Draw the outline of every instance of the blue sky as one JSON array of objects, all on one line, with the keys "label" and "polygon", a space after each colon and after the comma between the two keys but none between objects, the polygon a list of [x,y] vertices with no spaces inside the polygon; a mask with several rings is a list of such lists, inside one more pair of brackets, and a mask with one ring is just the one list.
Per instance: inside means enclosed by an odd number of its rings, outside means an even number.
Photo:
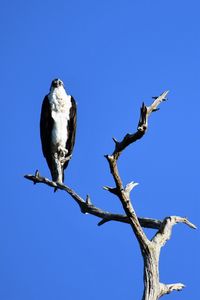
[{"label": "blue sky", "polygon": [[[200,144],[199,140],[200,80],[200,68],[199,1],[158,1],[106,0],[10,1],[1,3],[0,49],[1,65],[1,125],[2,145],[1,149],[0,254],[0,300],[47,300],[134,299],[141,299],[142,289],[142,260],[137,243],[129,227],[123,224],[111,223],[97,228],[98,218],[80,214],[78,207],[68,195],[60,191],[56,194],[49,188],[43,185],[34,186],[23,178],[23,174],[34,173],[37,168],[45,176],[50,176],[46,163],[42,155],[39,134],[39,123],[41,104],[44,96],[48,93],[51,80],[59,76],[64,82],[68,93],[73,95],[78,105],[78,123],[76,143],[72,160],[65,174],[65,182],[82,196],[89,195],[96,206],[115,212],[122,212],[119,201],[103,190],[101,186],[113,184],[104,155],[113,151],[112,136],[120,139],[128,132],[133,132],[137,125],[141,102],[150,103],[151,97],[169,89],[169,101],[162,104],[160,111],[150,117],[148,132],[144,138],[125,151],[119,161],[119,168],[124,184],[133,180],[141,184],[134,190],[132,201],[138,215],[157,218],[173,215],[186,216],[198,226],[199,222],[199,162]],[[174,227],[172,238],[163,249],[160,264],[161,280],[166,283],[183,282],[188,287],[182,292],[169,294],[168,299],[195,299],[198,293],[199,279],[199,231],[193,231],[182,225]]]}]

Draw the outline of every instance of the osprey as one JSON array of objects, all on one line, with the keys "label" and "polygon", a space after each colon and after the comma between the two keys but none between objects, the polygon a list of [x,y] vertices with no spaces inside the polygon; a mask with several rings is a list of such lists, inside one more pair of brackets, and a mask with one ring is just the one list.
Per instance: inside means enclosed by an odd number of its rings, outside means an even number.
[{"label": "osprey", "polygon": [[43,154],[46,159],[49,168],[51,173],[52,179],[54,181],[62,184],[64,180],[64,170],[68,165],[69,161],[71,157],[75,141],[76,127],[76,103],[73,97],[67,94],[64,88],[63,82],[59,79],[54,79],[51,84],[50,91],[48,95],[46,95],[43,101],[41,112],[40,125],[40,132],[42,147]]}]

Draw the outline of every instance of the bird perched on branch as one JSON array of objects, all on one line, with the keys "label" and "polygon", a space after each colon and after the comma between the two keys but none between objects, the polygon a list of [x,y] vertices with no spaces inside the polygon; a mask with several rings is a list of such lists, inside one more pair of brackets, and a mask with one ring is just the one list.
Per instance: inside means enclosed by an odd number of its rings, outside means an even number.
[{"label": "bird perched on branch", "polygon": [[65,91],[63,82],[59,79],[54,79],[51,84],[50,91],[48,95],[46,95],[43,101],[41,112],[40,125],[40,132],[42,147],[43,154],[46,159],[49,168],[51,173],[52,179],[54,181],[62,184],[64,180],[64,170],[68,165],[69,161],[71,158],[74,145],[75,141],[76,127],[76,103],[73,97],[67,94],[67,92]]}]

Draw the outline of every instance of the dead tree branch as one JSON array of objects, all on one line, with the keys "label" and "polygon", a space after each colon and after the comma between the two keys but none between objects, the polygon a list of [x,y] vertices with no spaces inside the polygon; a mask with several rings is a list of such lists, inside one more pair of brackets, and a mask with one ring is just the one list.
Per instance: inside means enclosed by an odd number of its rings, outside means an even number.
[{"label": "dead tree branch", "polygon": [[[148,120],[151,113],[157,111],[160,104],[165,101],[168,93],[168,90],[157,97],[153,97],[154,101],[150,106],[146,106],[143,102],[140,112],[140,116],[136,132],[132,134],[126,134],[120,143],[114,137],[113,139],[115,146],[113,153],[110,155],[104,155],[108,162],[109,166],[115,185],[114,187],[105,186],[104,189],[118,197],[121,203],[125,213],[125,215],[111,213],[103,210],[93,205],[89,196],[87,196],[85,200],[81,197],[73,190],[65,185],[53,182],[46,178],[40,176],[38,170],[35,175],[25,175],[25,178],[34,182],[35,183],[43,183],[53,188],[63,190],[71,196],[79,206],[82,213],[88,213],[102,219],[97,225],[102,225],[110,221],[116,221],[126,223],[130,225],[136,237],[140,247],[144,263],[144,290],[142,300],[158,300],[160,297],[173,291],[180,291],[185,287],[182,283],[166,284],[160,282],[159,275],[159,259],[161,249],[170,238],[171,236],[173,226],[178,223],[184,223],[195,230],[196,226],[183,217],[175,216],[166,217],[163,221],[147,218],[138,218],[132,204],[130,195],[132,190],[139,184],[132,181],[124,186],[118,170],[117,161],[123,150],[124,150],[131,144],[142,138],[146,132],[148,127]],[[157,229],[157,231],[151,240],[148,239],[142,227]]]},{"label": "dead tree branch", "polygon": [[143,300],[156,300],[165,294],[167,294],[175,290],[179,291],[183,289],[184,285],[180,283],[176,284],[166,284],[160,283],[159,276],[159,260],[161,247],[164,245],[171,235],[173,225],[181,222],[186,224],[192,228],[197,228],[185,218],[183,218],[176,216],[165,218],[160,228],[151,241],[147,237],[144,232],[134,209],[131,202],[130,195],[131,190],[137,185],[137,183],[131,182],[124,187],[117,166],[117,161],[123,150],[131,144],[143,137],[147,130],[148,126],[148,119],[151,113],[158,110],[158,106],[166,99],[168,92],[167,90],[158,97],[154,97],[153,103],[148,107],[143,103],[140,112],[140,116],[137,131],[132,134],[126,134],[122,141],[118,142],[114,137],[113,139],[115,143],[115,148],[112,155],[106,155],[105,157],[109,164],[110,171],[113,177],[116,187],[112,188],[107,188],[108,191],[114,194],[118,197],[127,216],[132,229],[139,243],[144,263],[144,287]]},{"label": "dead tree branch", "polygon": [[186,286],[181,283],[176,283],[172,284],[160,284],[160,293],[159,297],[163,296],[163,295],[171,293],[173,291],[180,291],[184,288],[186,288],[184,287]]},{"label": "dead tree branch", "polygon": [[158,97],[152,97],[155,99],[153,103],[148,107],[143,103],[141,108],[140,111],[140,116],[136,132],[132,134],[127,133],[121,142],[118,142],[114,137],[113,139],[115,143],[115,147],[114,151],[112,155],[117,160],[123,150],[131,144],[142,138],[146,132],[148,127],[148,119],[151,113],[156,111],[160,109],[158,107],[161,102],[166,101],[169,91],[165,91]]},{"label": "dead tree branch", "polygon": [[170,239],[172,232],[172,230],[173,226],[179,223],[183,223],[189,226],[190,228],[195,229],[196,229],[196,226],[193,224],[186,218],[175,216],[169,216],[171,217],[166,217],[163,221],[161,226],[159,230],[155,235],[152,240],[152,242],[158,245],[159,245],[160,248],[164,246],[166,242]]},{"label": "dead tree branch", "polygon": [[[42,183],[47,185],[53,188],[56,188],[64,191],[68,193],[75,201],[79,206],[82,213],[87,213],[93,215],[102,219],[98,224],[99,226],[104,224],[110,221],[115,221],[129,224],[129,219],[126,215],[111,213],[103,210],[97,207],[92,204],[89,196],[87,196],[85,201],[82,197],[81,197],[73,190],[67,186],[63,184],[59,184],[52,181],[47,178],[40,176],[40,175],[38,171],[36,171],[35,175],[31,175],[31,174],[23,176],[28,180],[33,181],[34,184],[38,183]],[[138,218],[139,221],[142,227],[154,229],[158,229],[162,226],[162,221],[160,220],[149,218]]]}]

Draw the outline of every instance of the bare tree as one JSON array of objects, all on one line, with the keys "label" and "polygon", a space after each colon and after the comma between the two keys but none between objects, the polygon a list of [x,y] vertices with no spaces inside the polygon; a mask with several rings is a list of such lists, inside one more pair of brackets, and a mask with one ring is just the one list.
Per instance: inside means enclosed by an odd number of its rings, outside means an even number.
[{"label": "bare tree", "polygon": [[[116,221],[126,223],[130,225],[139,244],[144,263],[144,290],[142,300],[155,300],[166,294],[168,294],[175,290],[178,291],[182,290],[185,286],[181,283],[175,283],[169,284],[161,283],[159,277],[159,259],[161,249],[170,238],[171,236],[173,226],[178,223],[183,223],[194,229],[197,227],[186,218],[177,216],[171,216],[167,217],[163,220],[159,220],[148,218],[141,218],[137,216],[131,202],[130,194],[132,190],[137,184],[136,182],[131,182],[124,186],[118,170],[117,162],[122,152],[131,144],[142,138],[146,132],[148,127],[148,119],[152,112],[157,111],[160,103],[166,100],[168,92],[167,90],[158,97],[154,97],[153,103],[149,106],[147,106],[143,103],[141,108],[139,121],[136,132],[132,134],[126,134],[122,141],[120,142],[113,138],[115,145],[113,153],[110,155],[104,155],[108,162],[111,173],[115,183],[114,187],[105,186],[104,189],[115,195],[120,201],[124,210],[125,214],[117,214],[105,211],[93,205],[89,196],[87,196],[85,200],[81,197],[73,190],[65,185],[61,185],[41,176],[37,170],[35,175],[25,175],[25,177],[35,183],[43,183],[66,192],[74,199],[79,206],[82,213],[88,213],[96,216],[102,219],[97,225],[102,225],[109,221]],[[148,239],[142,227],[151,228],[157,230],[152,239]]]}]

